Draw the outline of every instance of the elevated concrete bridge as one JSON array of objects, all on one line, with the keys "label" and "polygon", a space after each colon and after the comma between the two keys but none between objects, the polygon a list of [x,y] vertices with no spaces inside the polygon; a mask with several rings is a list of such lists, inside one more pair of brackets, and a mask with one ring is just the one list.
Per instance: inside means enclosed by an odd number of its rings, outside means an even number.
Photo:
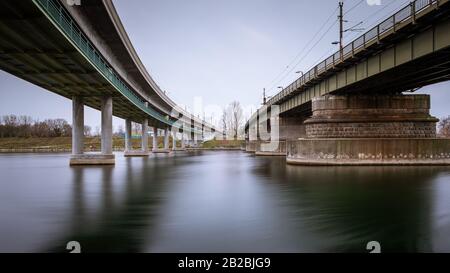
[{"label": "elevated concrete bridge", "polygon": [[[68,5],[75,1],[53,0],[32,0],[28,1],[2,0],[0,6],[0,68],[5,71],[73,101],[73,153],[70,164],[114,164],[114,156],[112,150],[112,115],[126,119],[126,156],[148,156],[148,126],[152,126],[154,136],[164,130],[164,150],[158,150],[156,140],[153,136],[153,152],[168,152],[170,132],[174,138],[181,133],[183,149],[186,138],[195,141],[202,138],[204,134],[215,133],[216,129],[211,125],[187,112],[178,106],[162,91],[149,74],[136,53],[111,0],[96,0],[82,1],[80,5]],[[102,112],[102,154],[88,155],[83,153],[84,104]],[[142,123],[142,149],[138,151],[131,151],[131,122]]]},{"label": "elevated concrete bridge", "polygon": [[[421,87],[450,79],[450,4],[448,0],[417,0],[412,2],[329,57],[314,67],[273,97],[250,118],[246,125],[247,150],[262,154],[287,155],[287,163],[311,164],[450,164],[450,146],[447,140],[435,139],[437,119],[429,115],[430,101],[427,95],[402,95],[406,91],[414,91]],[[279,142],[275,149],[270,148],[265,142]],[[276,135],[272,132],[275,127],[277,131]]]}]

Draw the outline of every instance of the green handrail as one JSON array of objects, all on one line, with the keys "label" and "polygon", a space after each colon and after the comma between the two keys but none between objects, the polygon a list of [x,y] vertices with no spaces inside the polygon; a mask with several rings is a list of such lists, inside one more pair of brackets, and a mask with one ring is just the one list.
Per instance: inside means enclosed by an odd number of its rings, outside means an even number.
[{"label": "green handrail", "polygon": [[125,84],[114,70],[113,68],[108,65],[105,59],[93,45],[63,6],[62,4],[57,1],[49,0],[33,0],[33,2],[53,23],[58,29],[80,52],[114,88],[136,106],[152,117],[165,124],[179,129],[183,128],[183,131],[201,133],[201,131],[184,127],[182,122],[170,120],[169,116],[162,115],[151,107],[146,105],[144,99],[141,98]]}]

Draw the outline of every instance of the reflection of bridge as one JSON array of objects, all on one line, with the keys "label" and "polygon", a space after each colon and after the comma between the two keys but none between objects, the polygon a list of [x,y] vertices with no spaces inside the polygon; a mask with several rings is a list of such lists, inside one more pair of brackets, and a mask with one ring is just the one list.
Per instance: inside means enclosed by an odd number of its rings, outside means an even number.
[{"label": "reflection of bridge", "polygon": [[[181,143],[184,148],[184,137],[195,141],[203,137],[205,133],[215,133],[215,127],[186,112],[175,104],[158,86],[150,76],[137,55],[125,31],[112,2],[99,0],[83,1],[80,6],[68,6],[67,1],[49,0],[18,1],[14,0],[0,1],[0,68],[25,80],[73,100],[73,154],[71,160],[71,164],[110,164],[115,162],[112,152],[112,115],[126,119],[126,149],[128,155],[148,155],[148,125],[153,126],[154,137],[158,134],[159,129],[164,130],[164,152],[168,151],[170,129],[174,139],[181,133]],[[100,155],[83,155],[84,104],[102,111],[102,151]],[[142,122],[142,151],[131,151],[131,122]],[[156,138],[153,137],[153,150],[158,153]]]},{"label": "reflection of bridge", "polygon": [[[313,68],[272,98],[250,118],[246,125],[247,149],[262,154],[270,153],[286,155],[289,163],[311,164],[450,164],[450,144],[448,140],[436,139],[436,119],[429,115],[430,101],[427,95],[402,95],[402,91],[413,91],[420,87],[450,79],[450,4],[448,0],[416,0],[379,24]],[[267,150],[261,140],[278,142],[277,147],[272,151]],[[280,128],[276,135],[271,128]]]}]

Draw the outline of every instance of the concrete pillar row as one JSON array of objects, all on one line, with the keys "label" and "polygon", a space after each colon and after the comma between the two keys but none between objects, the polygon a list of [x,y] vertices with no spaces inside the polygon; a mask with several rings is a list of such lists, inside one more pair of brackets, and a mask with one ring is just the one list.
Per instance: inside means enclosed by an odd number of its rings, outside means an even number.
[{"label": "concrete pillar row", "polygon": [[130,119],[126,119],[125,122],[125,152],[128,152],[132,150],[132,141],[131,143],[132,135],[132,123]]},{"label": "concrete pillar row", "polygon": [[73,123],[72,130],[72,155],[79,155],[83,154],[84,146],[84,108],[83,97],[76,96],[72,98],[73,111],[72,114]]}]

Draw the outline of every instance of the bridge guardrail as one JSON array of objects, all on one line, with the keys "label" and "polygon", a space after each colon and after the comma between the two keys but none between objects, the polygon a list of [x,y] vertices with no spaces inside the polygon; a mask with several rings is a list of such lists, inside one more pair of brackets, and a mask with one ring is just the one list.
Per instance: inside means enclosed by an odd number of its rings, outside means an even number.
[{"label": "bridge guardrail", "polygon": [[201,131],[183,127],[180,122],[171,120],[168,116],[165,116],[155,110],[151,107],[145,105],[145,101],[129,88],[120,78],[116,72],[107,63],[100,53],[95,48],[65,9],[59,1],[49,0],[33,0],[33,3],[39,7],[40,9],[58,28],[80,51],[87,59],[100,73],[103,76],[115,87],[117,91],[123,95],[136,106],[152,117],[165,124],[190,132],[201,133]]},{"label": "bridge guardrail", "polygon": [[375,40],[379,40],[381,35],[388,32],[388,31],[395,30],[398,24],[410,19],[415,20],[416,15],[420,14],[424,9],[439,3],[439,0],[416,0],[409,3],[409,4],[368,31],[354,40],[343,48],[342,57],[340,51],[338,51],[315,66],[287,87],[274,96],[268,101],[268,105],[271,105],[279,101],[285,96],[284,94],[288,95],[298,89],[298,82],[301,82],[301,86],[307,83],[336,65],[343,62],[354,55],[354,52],[364,48]]}]

